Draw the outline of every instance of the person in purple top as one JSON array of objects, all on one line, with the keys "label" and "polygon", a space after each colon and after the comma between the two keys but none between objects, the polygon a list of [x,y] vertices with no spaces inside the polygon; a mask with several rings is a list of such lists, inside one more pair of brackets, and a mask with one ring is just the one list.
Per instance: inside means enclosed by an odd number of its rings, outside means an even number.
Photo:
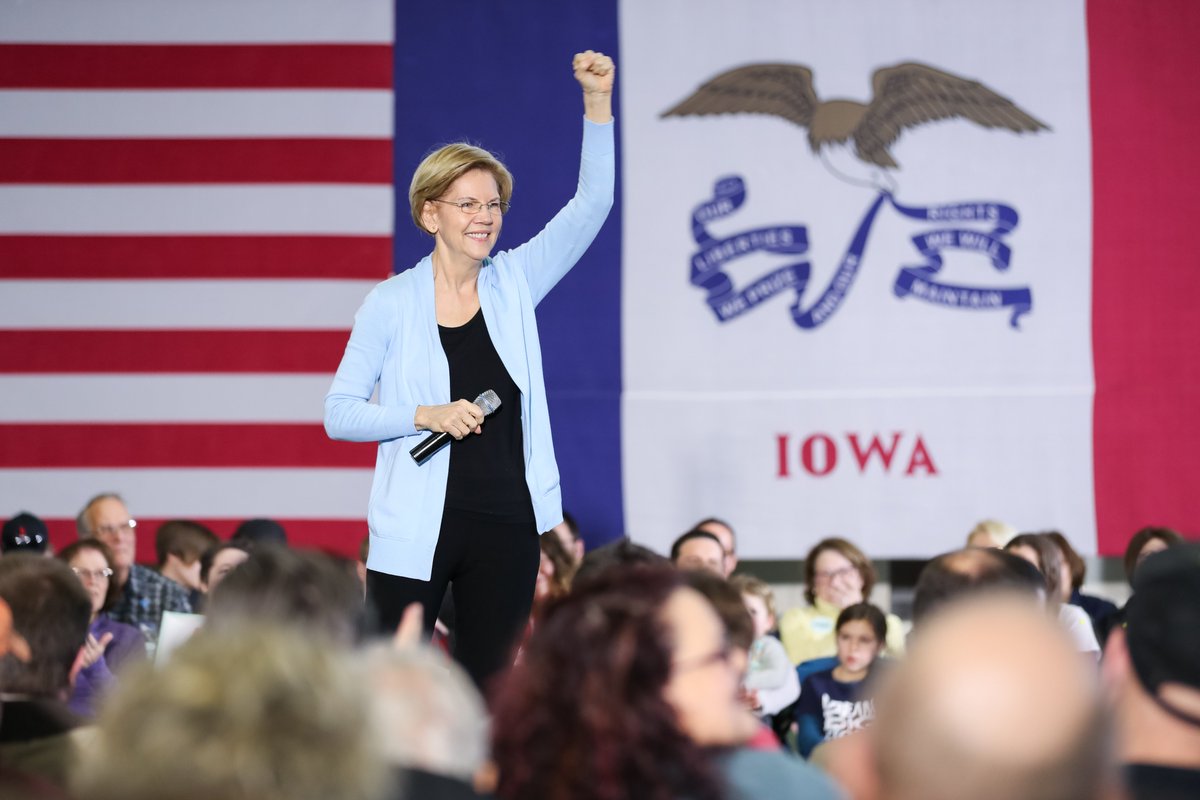
[{"label": "person in purple top", "polygon": [[85,653],[85,666],[78,674],[69,702],[71,710],[82,716],[93,716],[96,701],[114,681],[113,672],[121,670],[126,664],[142,660],[146,657],[145,640],[138,628],[111,620],[104,611],[110,606],[116,591],[112,581],[111,552],[104,543],[96,539],[81,539],[64,548],[56,556],[68,564],[81,581],[91,600],[92,611]]}]

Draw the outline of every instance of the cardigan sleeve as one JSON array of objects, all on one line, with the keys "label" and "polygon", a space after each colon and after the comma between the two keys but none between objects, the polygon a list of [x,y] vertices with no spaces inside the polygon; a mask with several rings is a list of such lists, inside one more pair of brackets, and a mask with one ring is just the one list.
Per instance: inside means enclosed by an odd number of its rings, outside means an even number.
[{"label": "cardigan sleeve", "polygon": [[502,255],[514,259],[524,272],[535,307],[583,255],[603,225],[613,202],[615,182],[615,122],[595,123],[585,118],[579,177],[576,194],[537,235],[524,244]]},{"label": "cardigan sleeve", "polygon": [[333,439],[347,441],[382,441],[417,433],[415,422],[416,404],[385,406],[371,403],[370,399],[380,376],[393,334],[397,327],[396,306],[384,294],[380,287],[376,287],[368,296],[357,313],[348,344],[325,400],[324,424],[327,434]]}]

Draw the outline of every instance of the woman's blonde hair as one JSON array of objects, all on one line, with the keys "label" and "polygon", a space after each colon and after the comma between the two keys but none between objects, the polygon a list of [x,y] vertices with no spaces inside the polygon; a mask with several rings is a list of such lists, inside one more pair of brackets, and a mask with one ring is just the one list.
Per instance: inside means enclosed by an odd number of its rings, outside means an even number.
[{"label": "woman's blonde hair", "polygon": [[[432,235],[423,222],[423,212],[426,202],[440,198],[460,176],[475,169],[482,169],[491,174],[497,183],[501,201],[506,204],[510,201],[513,188],[513,177],[503,163],[487,150],[464,142],[459,142],[442,146],[425,157],[415,171],[410,186],[409,197],[413,221],[419,229]],[[477,198],[484,201],[491,198]]]},{"label": "woman's blonde hair", "polygon": [[992,519],[988,519],[978,522],[967,536],[967,546],[980,546],[974,544],[972,540],[978,538],[989,538],[994,547],[1003,549],[1010,540],[1017,535],[1018,531],[1010,525],[1004,522]]},{"label": "woman's blonde hair", "polygon": [[774,594],[770,586],[764,581],[754,576],[746,574],[733,575],[729,580],[730,584],[741,594],[749,594],[757,597],[762,600],[769,614],[773,617],[777,617]]}]

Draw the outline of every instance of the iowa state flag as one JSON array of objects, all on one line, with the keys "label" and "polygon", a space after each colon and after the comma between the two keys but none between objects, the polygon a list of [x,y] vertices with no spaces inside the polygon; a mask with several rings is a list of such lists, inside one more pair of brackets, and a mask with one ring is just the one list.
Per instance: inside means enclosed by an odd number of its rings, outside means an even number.
[{"label": "iowa state flag", "polygon": [[328,441],[320,425],[323,398],[358,304],[374,282],[416,263],[430,245],[408,222],[407,179],[432,146],[465,137],[499,153],[517,177],[501,247],[529,239],[573,193],[582,107],[568,66],[573,52],[593,47],[618,61],[619,197],[610,220],[586,256],[538,309],[564,500],[594,542],[623,533],[661,548],[696,519],[715,514],[734,522],[746,557],[795,558],[821,535],[848,535],[876,556],[925,556],[957,545],[977,518],[1000,517],[1023,529],[1061,528],[1082,551],[1120,552],[1133,529],[1151,523],[1196,530],[1200,390],[1190,228],[1196,156],[1198,11],[1191,2],[860,2],[618,2],[396,8],[386,1],[2,3],[0,21],[0,516],[28,509],[48,519],[62,544],[83,501],[99,491],[120,491],[144,526],[175,516],[202,519],[222,534],[250,515],[280,518],[298,540],[352,553],[363,535],[374,448]]}]

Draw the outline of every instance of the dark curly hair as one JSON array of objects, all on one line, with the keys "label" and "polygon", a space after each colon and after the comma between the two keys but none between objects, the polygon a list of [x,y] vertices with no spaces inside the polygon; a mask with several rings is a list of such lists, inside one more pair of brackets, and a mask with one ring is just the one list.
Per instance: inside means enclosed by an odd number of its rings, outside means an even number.
[{"label": "dark curly hair", "polygon": [[722,796],[717,778],[700,747],[681,730],[674,710],[663,695],[672,669],[672,638],[660,618],[663,606],[674,592],[685,586],[682,576],[672,568],[640,566],[609,569],[552,603],[527,644],[520,663],[509,673],[495,699],[492,749],[499,771],[498,797],[507,800],[669,800],[684,796],[701,800],[717,800]]}]

